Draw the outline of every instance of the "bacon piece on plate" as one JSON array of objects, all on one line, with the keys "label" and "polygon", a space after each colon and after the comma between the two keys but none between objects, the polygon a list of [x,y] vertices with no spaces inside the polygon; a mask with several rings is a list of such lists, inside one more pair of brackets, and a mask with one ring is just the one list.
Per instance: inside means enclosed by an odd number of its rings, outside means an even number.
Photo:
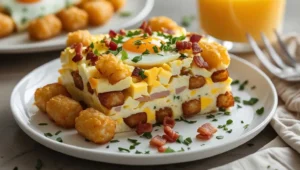
[{"label": "bacon piece on plate", "polygon": [[143,123],[139,122],[139,123],[136,127],[136,132],[139,136],[140,135],[146,132],[152,132],[153,129],[152,124],[148,123]]},{"label": "bacon piece on plate", "polygon": [[200,127],[197,129],[197,132],[204,136],[210,136],[217,132],[217,128],[216,128],[209,123],[206,123],[204,124]]},{"label": "bacon piece on plate", "polygon": [[164,126],[168,126],[172,128],[175,126],[175,120],[172,118],[168,116],[165,116],[163,120],[163,124]]},{"label": "bacon piece on plate", "polygon": [[156,147],[160,147],[166,144],[166,140],[160,136],[158,135],[154,137],[150,140],[150,145]]},{"label": "bacon piece on plate", "polygon": [[195,137],[202,140],[209,140],[212,136],[213,135],[208,135],[210,136],[206,135],[199,134]]},{"label": "bacon piece on plate", "polygon": [[167,147],[163,146],[157,148],[158,150],[158,152],[163,153],[166,151]]},{"label": "bacon piece on plate", "polygon": [[179,138],[179,134],[176,133],[172,128],[168,126],[164,126],[164,130],[165,134],[167,137],[166,136],[167,139],[166,140],[170,142],[174,142]]},{"label": "bacon piece on plate", "polygon": [[110,29],[109,34],[110,38],[113,38],[117,36],[117,33],[115,31],[111,30]]},{"label": "bacon piece on plate", "polygon": [[201,35],[196,34],[192,34],[190,38],[190,42],[195,43],[199,42],[202,37]]}]

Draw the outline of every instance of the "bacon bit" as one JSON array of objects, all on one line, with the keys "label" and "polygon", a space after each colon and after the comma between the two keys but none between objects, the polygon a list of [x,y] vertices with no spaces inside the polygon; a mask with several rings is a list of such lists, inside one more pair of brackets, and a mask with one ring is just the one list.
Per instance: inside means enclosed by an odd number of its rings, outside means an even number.
[{"label": "bacon bit", "polygon": [[120,34],[124,36],[125,34],[126,36],[126,32],[125,29],[121,29],[119,32]]},{"label": "bacon bit", "polygon": [[145,30],[147,28],[148,24],[146,21],[143,21],[143,22],[139,28],[143,30]]},{"label": "bacon bit", "polygon": [[163,146],[157,148],[158,150],[158,152],[163,153],[166,151],[167,147]]},{"label": "bacon bit", "polygon": [[141,122],[137,125],[136,129],[136,133],[139,135],[140,135],[146,132],[152,132],[153,129],[152,124],[148,123],[141,123]]},{"label": "bacon bit", "polygon": [[180,51],[180,50],[191,49],[192,47],[192,43],[187,41],[177,41],[176,44],[176,49]]},{"label": "bacon bit", "polygon": [[208,63],[204,61],[202,57],[198,56],[194,56],[193,59],[194,63],[200,68],[206,68],[207,70],[208,67]]},{"label": "bacon bit", "polygon": [[164,126],[164,131],[167,136],[171,139],[172,139],[171,142],[174,141],[174,142],[179,138],[179,134],[176,133],[172,128],[168,126]]},{"label": "bacon bit", "polygon": [[170,137],[169,136],[164,134],[163,137],[165,139],[167,140],[165,141],[172,143],[176,141],[177,139],[176,140]]},{"label": "bacon bit", "polygon": [[110,46],[110,41],[108,39],[104,39],[104,42],[107,48],[108,47]]},{"label": "bacon bit", "polygon": [[176,33],[172,30],[164,28],[162,28],[162,30],[164,33],[171,34],[172,35]]},{"label": "bacon bit", "polygon": [[197,132],[204,136],[210,136],[217,132],[217,128],[216,128],[209,123],[206,123],[204,124],[200,127],[197,129]]},{"label": "bacon bit", "polygon": [[152,30],[150,26],[147,26],[145,30],[145,32],[149,34],[151,37],[152,34]]},{"label": "bacon bit", "polygon": [[199,53],[203,51],[202,50],[199,45],[198,43],[192,43],[192,51],[194,55]]},{"label": "bacon bit", "polygon": [[175,120],[170,117],[166,116],[165,116],[163,120],[163,124],[164,126],[168,126],[172,128],[175,126]]},{"label": "bacon bit", "polygon": [[110,38],[113,38],[117,36],[117,33],[115,31],[111,30],[110,29],[109,34]]},{"label": "bacon bit", "polygon": [[205,135],[199,134],[195,137],[202,140],[208,140],[213,136],[211,135]]},{"label": "bacon bit", "polygon": [[160,147],[166,144],[166,140],[160,136],[158,135],[154,137],[150,140],[150,145],[156,147]]},{"label": "bacon bit", "polygon": [[84,50],[85,53],[88,53],[90,51],[90,47],[89,46],[85,48],[87,49]]},{"label": "bacon bit", "polygon": [[91,64],[94,65],[95,65],[96,61],[98,61],[98,56],[96,55],[92,52],[88,52],[87,57],[86,55],[86,60],[91,60]]},{"label": "bacon bit", "polygon": [[83,44],[81,43],[78,43],[74,44],[70,47],[75,49],[75,55],[72,59],[72,61],[77,62],[81,60],[82,60],[83,57],[81,53],[82,51]]},{"label": "bacon bit", "polygon": [[131,76],[134,76],[140,78],[140,75],[139,74],[142,69],[138,67],[135,67],[133,71]]},{"label": "bacon bit", "polygon": [[112,41],[110,41],[109,45],[109,49],[114,51],[117,50],[117,46],[118,47],[116,43]]},{"label": "bacon bit", "polygon": [[190,38],[190,42],[194,43],[198,43],[202,37],[201,35],[196,34],[192,34],[192,36]]}]

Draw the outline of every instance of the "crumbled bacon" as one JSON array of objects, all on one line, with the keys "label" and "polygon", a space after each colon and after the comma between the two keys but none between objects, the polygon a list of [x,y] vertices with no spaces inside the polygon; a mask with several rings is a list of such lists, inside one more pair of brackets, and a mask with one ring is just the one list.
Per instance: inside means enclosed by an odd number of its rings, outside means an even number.
[{"label": "crumbled bacon", "polygon": [[104,39],[104,42],[107,47],[109,47],[110,43],[111,42],[107,39]]},{"label": "crumbled bacon", "polygon": [[198,43],[192,43],[192,51],[194,55],[199,53],[203,51],[202,50],[199,45]]},{"label": "crumbled bacon", "polygon": [[150,145],[156,147],[160,147],[166,144],[166,140],[160,136],[158,135],[154,137],[150,140]]},{"label": "crumbled bacon", "polygon": [[124,36],[125,34],[126,36],[126,32],[125,29],[121,29],[119,32],[120,34]]},{"label": "crumbled bacon", "polygon": [[194,43],[198,43],[202,37],[201,35],[196,34],[192,34],[190,38],[190,42]]},{"label": "crumbled bacon", "polygon": [[112,41],[110,41],[109,45],[109,49],[114,51],[117,50],[117,46],[118,47],[116,43]]},{"label": "crumbled bacon", "polygon": [[91,64],[94,65],[95,65],[96,61],[98,61],[98,56],[96,55],[91,51],[87,53],[86,60],[91,60]]},{"label": "crumbled bacon", "polygon": [[196,132],[200,133],[196,136],[198,139],[207,140],[211,138],[213,134],[217,132],[217,129],[209,123],[206,123],[204,124],[196,130],[198,131]]},{"label": "crumbled bacon", "polygon": [[172,35],[176,33],[172,30],[164,28],[162,28],[162,30],[164,33],[171,34]]},{"label": "crumbled bacon", "polygon": [[146,132],[152,132],[153,129],[152,124],[148,123],[142,123],[140,121],[136,128],[136,132],[139,136],[140,135]]},{"label": "crumbled bacon", "polygon": [[138,67],[135,67],[132,73],[132,76],[140,77],[140,75],[139,74],[142,69]]},{"label": "crumbled bacon", "polygon": [[143,21],[143,22],[139,28],[143,30],[145,30],[147,28],[148,24],[146,21]]},{"label": "crumbled bacon", "polygon": [[208,63],[204,61],[202,57],[198,56],[194,56],[193,58],[193,62],[200,68],[206,68],[207,70],[208,66]]},{"label": "crumbled bacon", "polygon": [[150,26],[147,26],[145,30],[146,34],[147,32],[149,36],[150,35],[151,37],[152,33],[152,30]]},{"label": "crumbled bacon", "polygon": [[151,28],[145,20],[139,28],[141,29],[146,33],[150,35],[152,35],[152,33],[153,33]]},{"label": "crumbled bacon", "polygon": [[192,47],[192,43],[187,41],[177,41],[176,44],[176,49],[180,51],[180,50],[191,49]]},{"label": "crumbled bacon", "polygon": [[110,38],[113,38],[117,36],[117,33],[115,31],[111,30],[110,29],[109,34]]},{"label": "crumbled bacon", "polygon": [[166,140],[170,142],[174,142],[179,138],[179,134],[176,133],[172,128],[168,126],[164,126],[164,130],[165,134],[167,137],[166,136],[167,139]]},{"label": "crumbled bacon", "polygon": [[163,153],[166,151],[167,147],[163,146],[157,148],[158,150],[158,152]]},{"label": "crumbled bacon", "polygon": [[175,126],[175,120],[170,117],[166,116],[165,116],[163,120],[163,124],[164,126],[168,126],[172,128]]},{"label": "crumbled bacon", "polygon": [[81,60],[82,60],[83,56],[82,55],[82,50],[83,44],[81,43],[78,43],[74,44],[70,47],[75,49],[75,55],[72,59],[72,61],[77,62]]}]

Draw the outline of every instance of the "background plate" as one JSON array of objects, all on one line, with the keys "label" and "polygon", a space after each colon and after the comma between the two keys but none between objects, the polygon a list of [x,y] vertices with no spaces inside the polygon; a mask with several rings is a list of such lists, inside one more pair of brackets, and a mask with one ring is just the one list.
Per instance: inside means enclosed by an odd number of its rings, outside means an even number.
[{"label": "background plate", "polygon": [[[0,39],[0,53],[21,53],[38,52],[55,50],[64,49],[67,36],[66,32],[54,38],[48,40],[42,41],[30,41],[27,32],[20,33],[15,33],[5,38]],[[138,23],[146,17],[150,13],[152,9],[154,4],[154,0],[128,0],[125,6],[120,11],[130,11],[132,16],[126,17],[120,17],[118,13],[115,14],[109,21],[109,22],[102,26],[96,27],[89,27],[88,29],[92,34],[107,33],[110,29],[115,30],[119,30],[123,28],[125,29],[134,25]]]},{"label": "background plate", "polygon": [[[233,85],[233,92],[234,96],[239,96],[243,100],[248,100],[252,97],[259,98],[259,102],[252,106],[246,106],[241,103],[237,103],[231,110],[231,115],[217,114],[215,118],[219,121],[213,121],[205,116],[196,116],[190,119],[198,121],[193,124],[188,124],[184,122],[177,122],[174,129],[185,138],[190,137],[193,141],[189,146],[177,143],[168,144],[173,150],[185,150],[184,152],[168,153],[158,153],[156,149],[149,147],[149,140],[141,138],[132,132],[117,134],[114,139],[121,141],[117,143],[110,143],[103,145],[97,145],[87,141],[77,134],[76,130],[67,130],[57,127],[49,120],[45,114],[39,112],[37,108],[33,105],[34,100],[33,95],[36,89],[49,83],[56,82],[58,75],[57,71],[60,67],[59,59],[54,60],[36,69],[23,78],[16,86],[11,96],[11,107],[14,117],[21,129],[32,138],[43,145],[59,152],[73,156],[85,159],[118,164],[139,165],[152,165],[176,163],[191,161],[210,157],[232,149],[248,141],[260,132],[266,126],[273,116],[277,105],[277,96],[275,88],[269,78],[261,71],[256,67],[248,62],[235,56],[231,55],[231,64],[229,68],[230,75],[233,79],[237,79],[241,82],[248,80],[249,82],[243,91],[238,91],[238,85]],[[206,122],[210,122],[215,126],[226,124],[229,119],[233,120],[232,124],[227,127],[233,131],[230,133],[226,132],[222,129],[218,129],[218,131],[210,141],[200,141],[195,138],[197,128]],[[128,148],[132,144],[126,140],[129,138],[136,139],[142,143],[129,153],[118,151],[118,147]],[[162,127],[155,127],[152,135],[162,134]],[[258,115],[254,112],[263,106],[265,110],[263,115]],[[54,136],[45,138],[44,133],[52,133]],[[63,139],[63,143],[55,141],[59,136]],[[38,123],[48,123],[48,126],[39,126]],[[143,154],[135,154],[136,150],[142,152]],[[58,135],[54,135],[59,130],[63,131]],[[223,136],[223,139],[217,139],[216,136]],[[144,154],[147,150],[151,152],[148,154]],[[239,109],[237,105],[243,106]],[[252,89],[253,85],[257,88]],[[248,123],[249,127],[245,128]]]}]

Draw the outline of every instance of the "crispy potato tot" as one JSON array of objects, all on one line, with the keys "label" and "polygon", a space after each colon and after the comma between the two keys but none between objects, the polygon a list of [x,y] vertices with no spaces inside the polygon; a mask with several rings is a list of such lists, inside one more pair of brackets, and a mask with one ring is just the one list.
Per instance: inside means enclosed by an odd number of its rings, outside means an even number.
[{"label": "crispy potato tot", "polygon": [[111,4],[112,2],[113,8],[114,6],[114,11],[118,11],[126,4],[126,0],[106,0],[109,1]]},{"label": "crispy potato tot", "polygon": [[44,40],[49,39],[58,35],[62,30],[62,24],[60,20],[54,15],[50,14],[41,18],[38,18],[30,22],[28,28],[29,37],[34,40]]},{"label": "crispy potato tot", "polygon": [[206,83],[206,81],[205,77],[201,76],[191,76],[189,80],[189,89],[195,89],[203,87]]},{"label": "crispy potato tot", "polygon": [[41,111],[46,112],[46,104],[51,98],[56,96],[59,95],[63,95],[69,97],[70,97],[70,95],[67,90],[63,85],[56,83],[52,83],[54,84],[49,84],[41,88],[38,88],[35,92],[35,104]]},{"label": "crispy potato tot", "polygon": [[88,16],[87,12],[83,10],[76,7],[72,7],[64,9],[57,14],[58,18],[61,20],[63,28],[66,31],[70,31],[68,32],[74,31],[87,27],[88,23]]},{"label": "crispy potato tot", "polygon": [[211,77],[213,82],[221,82],[227,80],[229,76],[229,74],[227,70],[227,69],[225,70],[220,70],[213,73]]},{"label": "crispy potato tot", "polygon": [[88,1],[90,2],[86,2],[83,6],[83,9],[88,13],[89,23],[90,25],[97,26],[105,24],[113,15],[114,14],[114,10],[113,6],[110,2],[104,1]]},{"label": "crispy potato tot", "polygon": [[0,38],[10,35],[14,30],[14,22],[13,22],[12,18],[4,14],[0,13]]},{"label": "crispy potato tot", "polygon": [[91,141],[98,144],[104,144],[110,141],[114,137],[116,128],[116,122],[109,117],[104,115],[104,114],[92,108],[88,108],[88,109],[81,111],[79,117],[76,118],[75,123],[75,127],[79,134]]},{"label": "crispy potato tot", "polygon": [[234,100],[233,96],[231,92],[227,92],[224,94],[220,94],[217,98],[217,107],[226,109],[227,108],[232,107],[230,106],[234,106]]},{"label": "crispy potato tot", "polygon": [[200,112],[201,110],[201,104],[200,102],[201,100],[194,99],[183,103],[182,105],[183,115],[186,117],[190,117]]},{"label": "crispy potato tot", "polygon": [[184,29],[182,27],[178,26],[176,22],[169,18],[164,16],[156,16],[158,17],[153,17],[149,19],[148,23],[152,30],[155,31],[159,31],[166,32],[174,34],[178,32],[180,32]]},{"label": "crispy potato tot", "polygon": [[91,44],[92,40],[92,35],[88,32],[90,31],[84,30],[80,30],[78,31],[72,32],[68,34],[67,42],[67,46],[70,46],[77,43],[81,43],[85,46],[89,46]]},{"label": "crispy potato tot", "polygon": [[78,89],[83,91],[84,87],[83,81],[81,76],[80,75],[78,70],[76,71],[72,71],[71,74],[73,78],[74,83],[76,88],[78,88]]},{"label": "crispy potato tot", "polygon": [[105,93],[99,93],[98,96],[99,99],[101,104],[107,108],[110,109],[113,107],[123,105],[125,100],[125,96],[124,96],[123,92],[107,92]]},{"label": "crispy potato tot", "polygon": [[162,108],[156,111],[156,122],[159,123],[163,123],[165,117],[168,117],[172,118],[173,114],[173,112],[171,108],[167,107],[163,108]]},{"label": "crispy potato tot", "polygon": [[122,80],[131,75],[131,73],[129,69],[119,60],[113,55],[112,54],[108,54],[100,57],[98,61],[96,63],[96,67],[99,72],[108,79],[111,84],[114,84]]},{"label": "crispy potato tot", "polygon": [[79,116],[79,114],[82,110],[82,107],[80,103],[70,98],[63,95],[58,95],[54,97],[53,97],[47,102],[46,107],[46,111],[49,117],[59,126],[66,128],[74,128],[75,126],[75,118]]},{"label": "crispy potato tot", "polygon": [[126,124],[131,128],[135,128],[139,123],[143,123],[141,124],[147,123],[147,114],[144,112],[139,112],[141,113],[137,113],[132,115],[128,117],[123,119],[125,123]]}]

